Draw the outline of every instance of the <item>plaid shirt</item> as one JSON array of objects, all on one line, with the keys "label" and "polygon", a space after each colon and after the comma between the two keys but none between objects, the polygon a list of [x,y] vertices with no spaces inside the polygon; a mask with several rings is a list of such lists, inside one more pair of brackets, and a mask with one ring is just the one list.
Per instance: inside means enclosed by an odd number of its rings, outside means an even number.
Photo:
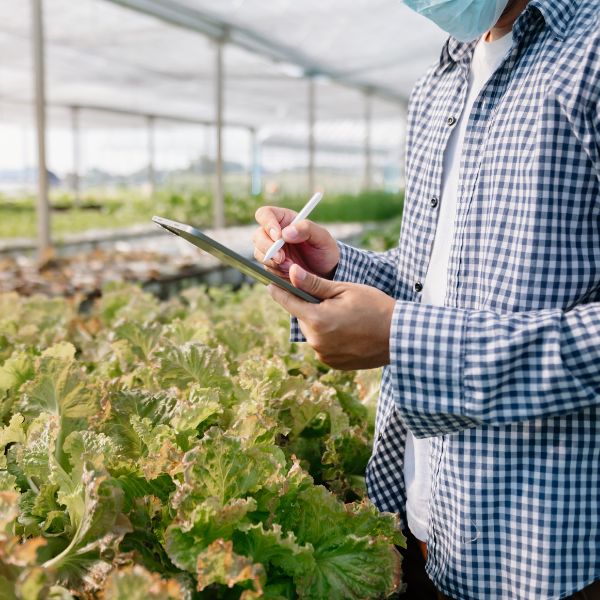
[{"label": "plaid shirt", "polygon": [[[376,440],[367,472],[368,493],[379,509],[398,512],[406,525],[403,459],[407,428],[418,437],[430,437],[432,481],[427,570],[436,587],[453,598],[479,600],[536,600],[564,598],[600,577],[600,0],[532,0],[513,26],[514,47],[475,100],[465,136],[459,184],[455,233],[450,258],[447,295],[444,307],[421,305],[419,292],[428,267],[436,227],[438,198],[441,194],[444,148],[464,104],[473,46],[449,38],[438,61],[415,87],[409,109],[406,201],[399,247],[386,253],[372,253],[340,244],[342,256],[334,279],[372,285],[397,299],[391,330],[391,364],[384,369],[376,426]],[[303,339],[294,321],[292,339]]]}]

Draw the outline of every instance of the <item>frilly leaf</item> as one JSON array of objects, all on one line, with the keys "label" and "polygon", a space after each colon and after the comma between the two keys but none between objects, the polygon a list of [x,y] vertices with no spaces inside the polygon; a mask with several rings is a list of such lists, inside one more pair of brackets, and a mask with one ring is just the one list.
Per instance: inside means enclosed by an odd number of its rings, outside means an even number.
[{"label": "frilly leaf", "polygon": [[181,506],[177,517],[165,532],[165,543],[168,555],[176,566],[191,572],[195,572],[197,556],[210,544],[220,538],[229,539],[237,528],[248,521],[247,515],[257,509],[256,501],[251,498],[244,499],[240,498],[230,501],[223,507],[216,498],[210,498],[194,506],[188,502]]},{"label": "frilly leaf", "polygon": [[224,351],[220,348],[215,349],[197,342],[189,342],[180,347],[174,346],[163,352],[160,360],[161,364],[158,377],[164,387],[175,386],[181,388],[193,383],[206,388],[218,388],[224,393],[231,388],[231,380]]},{"label": "frilly leaf", "polygon": [[109,577],[106,583],[103,596],[107,600],[178,600],[183,597],[183,591],[180,584],[172,579],[162,579],[158,574],[152,573],[137,564],[113,572]]},{"label": "frilly leaf", "polygon": [[[198,591],[202,591],[212,584],[218,583],[231,588],[238,584],[245,584],[255,593],[254,597],[259,597],[262,593],[263,586],[265,581],[265,573],[262,565],[254,563],[246,557],[238,555],[233,551],[233,545],[231,541],[217,540],[198,556],[197,563],[197,569]],[[247,593],[246,598],[252,597]]]},{"label": "frilly leaf", "polygon": [[46,350],[37,361],[36,375],[34,379],[26,383],[21,389],[23,393],[20,404],[20,409],[23,414],[34,417],[44,413],[59,415],[64,418],[79,418],[91,416],[97,412],[99,407],[93,389],[86,380],[82,371],[74,362],[75,347],[68,343],[59,343]]}]

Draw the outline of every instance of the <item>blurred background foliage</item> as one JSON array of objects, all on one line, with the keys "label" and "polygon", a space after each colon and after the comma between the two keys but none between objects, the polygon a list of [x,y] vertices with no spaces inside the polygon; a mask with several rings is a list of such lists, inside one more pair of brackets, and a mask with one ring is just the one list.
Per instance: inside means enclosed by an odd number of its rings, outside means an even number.
[{"label": "blurred background foliage", "polygon": [[[148,224],[153,215],[157,214],[201,227],[210,227],[212,223],[212,193],[186,187],[161,190],[152,199],[131,191],[116,192],[108,196],[89,194],[76,205],[69,194],[55,194],[52,199],[52,232],[59,237],[92,229],[103,229],[125,227],[137,224]],[[371,232],[366,239],[378,249],[384,249],[398,239],[394,232],[398,227],[403,205],[403,194],[380,191],[369,191],[356,194],[339,194],[326,196],[310,218],[321,223],[346,222],[382,222],[392,219],[391,224],[383,227],[380,232]],[[34,238],[36,232],[35,199],[30,196],[16,199],[0,196],[0,238]],[[241,196],[228,194],[225,199],[225,213],[228,226],[253,223],[256,209],[266,204],[288,207],[298,211],[306,201],[305,196],[284,196],[273,198],[262,196]]]}]

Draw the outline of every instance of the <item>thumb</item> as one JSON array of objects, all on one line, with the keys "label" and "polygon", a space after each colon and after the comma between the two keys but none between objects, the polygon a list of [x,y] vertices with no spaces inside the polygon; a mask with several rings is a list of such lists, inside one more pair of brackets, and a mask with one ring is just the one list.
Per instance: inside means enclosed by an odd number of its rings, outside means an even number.
[{"label": "thumb", "polygon": [[332,242],[331,234],[324,228],[309,220],[305,219],[293,225],[289,225],[282,230],[282,237],[286,243],[296,244],[304,242],[308,242],[315,247],[325,247]]},{"label": "thumb", "polygon": [[293,264],[290,269],[289,274],[291,282],[294,286],[320,299],[327,299],[336,296],[339,292],[339,287],[337,283],[310,273],[305,270],[297,264]]}]

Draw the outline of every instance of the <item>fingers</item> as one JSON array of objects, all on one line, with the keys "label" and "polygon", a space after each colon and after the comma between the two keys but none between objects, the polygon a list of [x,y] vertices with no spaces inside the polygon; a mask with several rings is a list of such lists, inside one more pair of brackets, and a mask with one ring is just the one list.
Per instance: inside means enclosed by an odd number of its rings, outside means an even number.
[{"label": "fingers", "polygon": [[[273,239],[265,232],[263,228],[258,228],[253,235],[254,253],[254,257],[261,262],[268,249],[272,246],[273,242],[278,238]],[[267,264],[268,266],[275,267],[280,264],[285,260],[285,254],[283,250],[279,250],[271,260]]]},{"label": "fingers", "polygon": [[283,208],[272,206],[263,206],[258,209],[255,214],[255,219],[274,242],[281,237],[281,230],[291,222],[297,213],[290,209]]},{"label": "fingers", "polygon": [[309,241],[311,245],[317,248],[327,248],[335,243],[329,232],[324,228],[309,220],[303,220],[299,222],[283,228],[282,232],[282,236],[286,243],[296,244]]},{"label": "fingers", "polygon": [[305,301],[289,293],[273,284],[271,284],[267,287],[272,298],[282,306],[287,312],[301,320],[310,320],[313,314],[314,304]]},{"label": "fingers", "polygon": [[304,270],[303,268],[296,264],[290,267],[290,280],[294,286],[307,292],[313,296],[320,299],[326,299],[334,297],[340,293],[340,287],[338,283],[317,276]]}]

